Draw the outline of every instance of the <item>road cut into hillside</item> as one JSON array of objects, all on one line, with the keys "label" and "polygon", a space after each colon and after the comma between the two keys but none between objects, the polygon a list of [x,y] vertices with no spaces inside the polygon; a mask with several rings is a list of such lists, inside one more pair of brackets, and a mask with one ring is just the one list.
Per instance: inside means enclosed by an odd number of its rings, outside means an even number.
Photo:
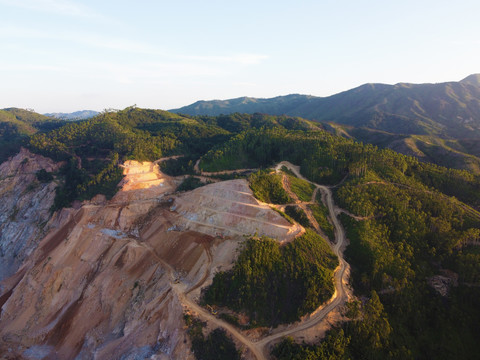
[{"label": "road cut into hillside", "polygon": [[269,359],[270,345],[271,344],[286,336],[291,336],[316,326],[325,321],[328,315],[346,303],[351,296],[352,292],[348,285],[348,280],[350,269],[348,264],[343,257],[343,253],[347,242],[344,230],[337,217],[338,213],[338,209],[334,203],[332,193],[329,187],[314,183],[304,178],[299,171],[299,167],[285,161],[278,164],[275,168],[277,170],[284,166],[291,170],[298,177],[312,184],[316,187],[315,196],[317,191],[321,191],[325,196],[329,213],[335,229],[335,243],[331,244],[333,252],[338,256],[339,261],[339,265],[334,273],[335,292],[329,301],[322,305],[313,313],[305,317],[300,321],[285,328],[279,327],[279,331],[273,331],[268,335],[262,338],[253,340],[231,325],[222,320],[215,317],[206,310],[192,301],[183,292],[183,304],[203,320],[210,322],[225,329],[238,342],[245,346],[249,350],[249,355],[258,360],[264,360]]}]

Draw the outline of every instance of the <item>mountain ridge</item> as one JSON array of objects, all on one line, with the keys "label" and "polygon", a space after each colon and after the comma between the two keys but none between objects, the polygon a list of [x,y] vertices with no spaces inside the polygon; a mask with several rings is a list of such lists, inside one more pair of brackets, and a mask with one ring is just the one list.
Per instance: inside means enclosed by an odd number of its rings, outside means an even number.
[{"label": "mountain ridge", "polygon": [[476,86],[480,86],[480,74],[473,74],[468,76],[459,82],[466,83],[468,83],[473,85]]},{"label": "mountain ridge", "polygon": [[32,110],[28,110],[12,107],[8,108],[0,109],[0,163],[17,153],[20,149],[20,145],[21,141],[38,132],[47,131],[63,125],[63,121],[37,113]]},{"label": "mountain ridge", "polygon": [[259,112],[274,115],[297,116],[321,122],[331,122],[359,127],[366,127],[401,134],[434,135],[446,138],[480,138],[480,74],[473,74],[458,82],[448,82],[432,84],[421,84],[399,83],[393,85],[369,83],[326,97],[317,97],[309,95],[293,94],[264,99],[244,97],[224,100],[202,101],[169,111],[191,115],[207,115],[211,116],[236,112],[249,113]]},{"label": "mountain ridge", "polygon": [[43,115],[50,117],[57,118],[57,119],[73,121],[78,120],[83,120],[91,118],[98,115],[100,113],[99,112],[92,110],[80,110],[75,112],[67,113],[60,112],[52,113],[46,113]]}]

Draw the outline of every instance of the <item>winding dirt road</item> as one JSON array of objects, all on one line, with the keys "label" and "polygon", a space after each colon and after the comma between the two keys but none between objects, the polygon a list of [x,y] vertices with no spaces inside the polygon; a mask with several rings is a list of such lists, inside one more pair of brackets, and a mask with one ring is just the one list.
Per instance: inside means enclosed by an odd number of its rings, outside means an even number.
[{"label": "winding dirt road", "polygon": [[[311,210],[309,209],[308,205],[317,203],[315,201],[316,194],[319,190],[317,186],[313,192],[310,201],[301,201],[298,197],[291,189],[290,182],[286,174],[282,174],[282,180],[283,186],[287,193],[292,199],[295,203],[291,205],[295,205],[302,209],[311,224],[317,233],[318,233],[325,237],[325,235],[321,229]],[[283,209],[290,204],[285,204],[287,205],[282,205]],[[276,168],[277,173],[279,168]]]},{"label": "winding dirt road", "polygon": [[196,161],[196,162],[194,166],[194,171],[196,174],[200,174],[202,176],[211,176],[220,175],[231,174],[247,172],[252,172],[258,170],[257,168],[242,169],[228,170],[221,171],[215,172],[207,172],[200,170],[199,165],[201,158]]},{"label": "winding dirt road", "polygon": [[[350,296],[350,291],[348,284],[349,264],[343,259],[343,251],[346,245],[346,238],[343,228],[337,218],[338,210],[334,204],[331,190],[328,187],[314,183],[304,178],[299,171],[299,167],[285,161],[277,164],[276,169],[286,166],[299,178],[304,180],[312,184],[316,187],[316,192],[321,191],[325,194],[330,217],[335,228],[335,244],[332,245],[332,249],[339,259],[339,265],[334,273],[335,291],[331,299],[326,303],[321,306],[309,316],[301,321],[294,324],[285,329],[267,336],[257,341],[253,341],[244,335],[233,326],[220,319],[215,317],[203,308],[190,299],[187,295],[190,291],[186,289],[184,284],[172,284],[172,287],[182,303],[188,308],[196,313],[201,318],[227,330],[234,338],[248,348],[257,360],[267,360],[269,357],[269,344],[278,339],[313,327],[320,323],[329,313],[338,307],[344,305]],[[195,284],[193,288],[198,288],[207,279],[203,276],[199,283]]]},{"label": "winding dirt road", "polygon": [[297,177],[306,181],[312,184],[318,189],[326,194],[327,205],[335,230],[335,243],[332,248],[333,252],[339,257],[339,265],[335,271],[334,277],[335,285],[335,292],[330,300],[319,308],[306,319],[296,324],[291,328],[269,336],[264,338],[255,344],[262,346],[266,350],[267,344],[281,337],[290,335],[299,331],[305,330],[316,325],[321,321],[332,311],[339,306],[345,304],[349,297],[350,291],[348,284],[349,264],[343,259],[343,251],[346,245],[346,239],[344,230],[337,217],[336,208],[333,201],[333,197],[330,188],[312,182],[302,176],[299,171],[299,167],[285,161],[277,164],[276,169],[285,166],[291,170]]}]

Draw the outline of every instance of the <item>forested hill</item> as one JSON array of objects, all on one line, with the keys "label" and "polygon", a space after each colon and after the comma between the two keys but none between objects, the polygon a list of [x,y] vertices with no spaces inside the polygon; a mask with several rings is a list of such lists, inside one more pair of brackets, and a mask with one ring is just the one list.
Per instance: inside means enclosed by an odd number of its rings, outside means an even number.
[{"label": "forested hill", "polygon": [[[336,205],[346,213],[356,215],[355,219],[343,214],[340,219],[346,230],[350,243],[345,254],[352,270],[352,282],[355,293],[362,301],[349,303],[347,315],[350,319],[327,336],[324,342],[311,345],[296,345],[287,340],[274,350],[277,359],[315,359],[320,358],[351,359],[429,359],[478,358],[480,271],[480,176],[468,171],[451,169],[419,161],[414,158],[325,132],[321,124],[294,117],[282,116],[237,114],[218,116],[185,116],[163,111],[131,107],[117,112],[103,113],[87,121],[72,122],[49,131],[40,130],[21,141],[32,151],[65,163],[57,174],[40,174],[45,181],[58,181],[54,209],[70,206],[73,200],[89,199],[99,193],[112,197],[123,174],[118,164],[125,159],[152,160],[171,155],[184,156],[161,163],[162,170],[171,175],[194,174],[194,163],[200,158],[200,169],[207,171],[248,168],[266,168],[284,159],[301,166],[301,173],[316,184],[338,185],[332,188]],[[251,244],[249,254],[262,254],[267,250],[278,255],[269,262],[277,273],[263,271],[264,279],[281,291],[295,289],[297,275],[304,285],[329,276],[311,276],[326,264],[332,270],[337,263],[320,262],[314,267],[305,265],[294,269],[288,267],[289,252],[302,261],[313,255],[318,262],[326,252],[319,248],[312,250],[311,242],[316,239],[303,238],[302,242],[281,251],[279,247]],[[249,288],[236,288],[247,292],[250,314],[260,314],[257,307],[262,305]],[[277,314],[287,317],[288,313],[275,312],[274,317],[259,319],[265,322],[282,320]],[[433,285],[441,280],[445,281],[446,293],[440,292]],[[239,300],[235,297],[213,300],[231,307],[231,300]],[[235,269],[249,269],[246,255]],[[293,277],[276,276],[285,270]],[[306,311],[317,306],[305,306]],[[234,286],[237,279],[229,278]],[[292,304],[298,299],[291,295]]]},{"label": "forested hill", "polygon": [[68,161],[62,172],[66,179],[65,185],[57,190],[55,208],[67,206],[74,200],[88,199],[98,193],[103,193],[110,197],[115,193],[117,184],[121,178],[121,172],[116,165],[120,160],[131,159],[141,161],[158,159],[165,156],[181,154],[185,156],[176,163],[175,168],[171,170],[175,175],[179,172],[193,172],[194,161],[217,145],[221,144],[242,131],[254,128],[278,128],[292,130],[319,130],[323,127],[319,124],[299,118],[280,116],[238,114],[214,117],[196,117],[182,116],[165,111],[130,107],[118,112],[103,113],[92,119],[84,121],[70,122],[64,126],[49,132],[41,132],[31,136],[26,146],[32,151],[59,161]]},{"label": "forested hill", "polygon": [[313,101],[318,99],[317,97],[297,94],[282,96],[271,98],[264,98],[242,97],[233,99],[225,100],[198,101],[190,105],[177,109],[171,110],[172,112],[193,115],[204,115],[217,116],[222,114],[241,113],[262,113],[276,115],[288,114],[295,113],[297,108],[304,106],[309,101]]},{"label": "forested hill", "polygon": [[[356,215],[356,219],[346,215],[340,216],[350,242],[345,254],[352,268],[353,289],[361,301],[348,304],[350,321],[335,329],[321,343],[300,345],[287,338],[272,351],[277,360],[303,359],[478,359],[477,337],[480,321],[478,298],[480,294],[480,254],[478,245],[480,237],[480,214],[464,202],[476,206],[480,205],[479,177],[465,171],[452,170],[420,162],[414,158],[401,155],[390,150],[382,150],[323,132],[286,131],[282,129],[257,130],[253,129],[232,138],[222,146],[208,152],[200,163],[200,168],[209,171],[257,166],[268,166],[280,160],[288,160],[299,165],[304,176],[317,183],[337,185],[333,188],[336,204],[348,213]],[[445,280],[447,294],[435,289],[432,284]],[[237,305],[231,300],[232,309]],[[224,288],[214,287],[221,292]]]},{"label": "forested hill", "polygon": [[461,81],[432,84],[412,84],[400,83],[395,85],[375,84],[368,84],[331,96],[322,98],[302,95],[289,95],[266,99],[244,98],[226,100],[202,101],[171,111],[179,113],[194,115],[212,115],[227,114],[235,112],[250,113],[258,112],[279,115],[299,116],[311,120],[336,123],[382,130],[393,133],[402,134],[434,135],[443,137],[464,138],[480,138],[480,75],[474,74]]},{"label": "forested hill", "polygon": [[23,140],[26,140],[27,137],[38,132],[47,131],[63,126],[64,122],[50,117],[39,114],[33,111],[16,108],[8,108],[0,110],[0,163],[4,161],[9,157],[17,153]]}]

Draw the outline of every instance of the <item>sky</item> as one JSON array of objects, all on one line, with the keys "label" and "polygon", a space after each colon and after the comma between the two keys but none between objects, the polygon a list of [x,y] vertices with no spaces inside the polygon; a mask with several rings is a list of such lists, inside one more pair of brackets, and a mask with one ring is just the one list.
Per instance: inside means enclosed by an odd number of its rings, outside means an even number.
[{"label": "sky", "polygon": [[392,84],[403,82],[417,83],[457,81],[473,73],[480,73],[480,4],[478,0],[421,1],[285,0],[227,1],[155,0],[0,0],[0,108],[12,107],[29,108],[39,112],[69,112],[85,109],[97,110],[120,109],[133,105],[156,109],[171,109],[187,105],[199,100],[225,99],[246,96],[265,98],[295,93],[319,96],[328,96],[370,82]]}]

